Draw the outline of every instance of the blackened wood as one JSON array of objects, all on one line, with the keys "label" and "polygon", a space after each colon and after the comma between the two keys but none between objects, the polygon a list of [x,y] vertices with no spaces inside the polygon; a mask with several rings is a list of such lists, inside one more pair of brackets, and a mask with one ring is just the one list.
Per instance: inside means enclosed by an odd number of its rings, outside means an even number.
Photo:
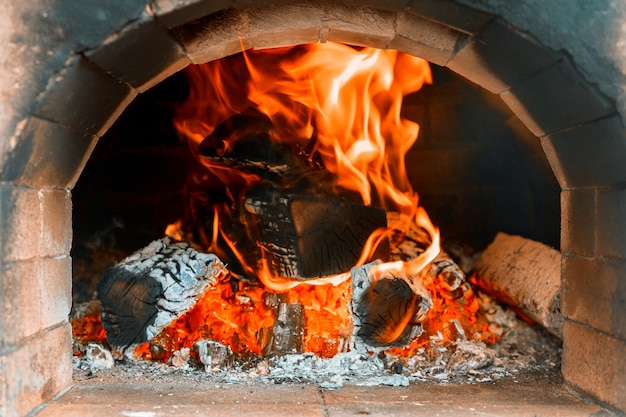
[{"label": "blackened wood", "polygon": [[562,339],[562,330],[563,318],[560,310],[561,278],[561,253],[547,245],[521,237],[498,233],[493,241],[482,254],[476,265],[475,283],[499,301],[511,306],[522,314],[541,324],[549,331]]},{"label": "blackened wood", "polygon": [[165,327],[192,307],[208,286],[216,282],[217,278],[226,271],[224,266],[215,255],[198,252],[184,242],[175,242],[166,237],[153,242],[122,261],[107,272],[98,285],[98,298],[101,303],[103,326],[107,332],[107,339],[112,346],[121,349],[150,340]]},{"label": "blackened wood", "polygon": [[364,346],[382,347],[405,346],[413,339],[421,334],[423,330],[420,323],[425,317],[432,304],[431,294],[421,283],[418,279],[399,272],[395,273],[386,272],[381,274],[372,273],[373,267],[380,262],[374,262],[360,267],[353,268],[351,273],[353,286],[353,292],[350,307],[353,318],[354,327],[353,336],[356,347]]},{"label": "blackened wood", "polygon": [[305,321],[304,308],[301,303],[281,303],[278,307],[276,321],[270,330],[270,334],[268,342],[264,348],[263,353],[266,356],[276,354],[301,353],[304,347],[304,331]]},{"label": "blackened wood", "polygon": [[[247,195],[244,208],[254,217],[252,223],[256,223],[259,243],[268,256],[272,271],[280,276],[298,279],[316,278],[348,271],[358,260],[366,242],[373,231],[386,225],[386,212],[378,208],[326,198],[317,197],[312,194],[280,191],[269,188],[257,188]],[[374,257],[388,258],[388,244],[382,244]]]},{"label": "blackened wood", "polygon": [[[456,290],[462,283],[466,281],[466,276],[464,272],[456,262],[442,248],[431,263],[420,274],[420,279],[437,279],[444,287],[450,291]],[[431,243],[428,232],[414,223],[412,223],[404,230],[391,249],[392,260],[409,261],[421,255]],[[392,225],[399,221],[400,217],[397,213],[391,212],[387,212],[388,224]]]},{"label": "blackened wood", "polygon": [[296,174],[312,168],[306,166],[306,162],[297,156],[303,152],[296,142],[289,144],[273,140],[272,135],[273,127],[268,117],[262,114],[250,111],[246,114],[236,114],[221,124],[208,136],[201,143],[198,151],[205,163],[233,168],[249,173],[258,175],[262,178],[279,182],[285,182]]}]

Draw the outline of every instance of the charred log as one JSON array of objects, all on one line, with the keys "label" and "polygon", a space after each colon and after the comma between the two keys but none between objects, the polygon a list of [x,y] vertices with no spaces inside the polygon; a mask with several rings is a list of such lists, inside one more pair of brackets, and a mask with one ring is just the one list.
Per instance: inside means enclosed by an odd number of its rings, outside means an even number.
[{"label": "charred log", "polygon": [[[280,276],[298,279],[316,278],[348,271],[359,259],[365,243],[373,231],[386,225],[386,216],[385,211],[374,207],[340,201],[335,199],[317,197],[308,193],[286,192],[264,188],[259,188],[248,194],[245,207],[258,229],[257,241],[268,256],[270,267],[274,273]],[[375,254],[376,258],[388,259],[388,246],[383,244]]]},{"label": "charred log", "polygon": [[215,282],[220,275],[225,272],[225,267],[215,255],[198,252],[183,242],[173,242],[168,238],[163,238],[152,243],[122,261],[107,272],[98,285],[98,297],[101,302],[103,326],[107,332],[107,339],[112,346],[123,350],[129,346],[150,340],[161,330],[192,307],[208,286]]},{"label": "charred log", "polygon": [[312,171],[311,167],[297,155],[307,155],[306,151],[294,141],[291,145],[273,140],[272,133],[274,129],[268,117],[258,112],[249,110],[246,114],[236,114],[221,124],[208,136],[201,143],[199,147],[199,153],[202,159],[206,164],[231,168],[244,172],[257,175],[261,178],[283,184],[300,175],[305,171]]},{"label": "charred log", "polygon": [[472,280],[476,284],[499,301],[510,306],[521,315],[529,318],[545,327],[549,331],[555,335],[562,338],[562,326],[563,320],[560,309],[561,267],[561,256],[560,252],[543,244],[517,236],[513,236],[502,233],[498,233],[495,239],[482,254],[476,265],[476,274]]},{"label": "charred log", "polygon": [[[421,323],[432,306],[432,296],[424,283],[433,282],[454,298],[457,292],[462,292],[467,284],[465,274],[447,253],[440,251],[435,259],[413,277],[401,271],[375,272],[375,262],[352,269],[353,294],[350,306],[353,315],[355,343],[376,347],[405,346],[413,339],[421,335],[423,330]],[[410,262],[420,256],[431,243],[429,233],[412,223],[402,234],[392,236],[392,245],[391,254],[392,260]],[[390,228],[403,221],[397,213],[387,213]]]},{"label": "charred log", "polygon": [[421,335],[423,330],[420,323],[425,317],[432,304],[431,296],[428,290],[416,279],[400,273],[384,273],[380,275],[371,272],[372,267],[376,262],[352,269],[353,292],[351,306],[353,317],[355,342],[358,346],[363,343],[369,346],[380,347],[403,346],[409,343],[412,339]]},{"label": "charred log", "polygon": [[304,333],[305,319],[303,306],[299,303],[281,303],[278,307],[278,309],[275,323],[269,331],[268,341],[263,350],[263,354],[267,356],[275,354],[302,353],[304,348]]}]

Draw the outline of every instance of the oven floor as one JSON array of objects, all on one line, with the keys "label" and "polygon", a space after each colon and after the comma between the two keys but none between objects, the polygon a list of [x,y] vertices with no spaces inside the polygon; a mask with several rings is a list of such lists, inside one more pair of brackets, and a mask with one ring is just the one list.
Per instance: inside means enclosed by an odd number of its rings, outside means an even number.
[{"label": "oven floor", "polygon": [[540,377],[533,380],[508,379],[492,383],[468,384],[412,384],[407,387],[393,387],[381,386],[369,387],[345,385],[334,391],[307,384],[286,384],[276,385],[257,383],[228,384],[202,383],[187,381],[156,383],[110,383],[94,381],[88,384],[75,385],[70,390],[37,413],[35,417],[106,417],[217,416],[223,417],[236,416],[338,417],[359,415],[374,416],[498,416],[595,417],[612,415],[600,407],[577,399],[555,378]]}]

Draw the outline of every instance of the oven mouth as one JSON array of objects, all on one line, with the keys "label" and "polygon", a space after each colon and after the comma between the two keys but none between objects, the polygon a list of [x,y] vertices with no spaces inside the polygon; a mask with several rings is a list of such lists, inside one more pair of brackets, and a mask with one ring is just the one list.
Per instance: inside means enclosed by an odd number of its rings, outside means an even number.
[{"label": "oven mouth", "polygon": [[[622,221],[623,197],[623,125],[614,104],[581,76],[573,57],[551,50],[503,19],[450,2],[442,9],[453,17],[447,18],[430,2],[423,2],[428,6],[402,10],[333,5],[320,6],[303,4],[243,10],[217,11],[203,3],[186,7],[153,4],[150,13],[124,27],[119,33],[98,47],[79,55],[70,54],[65,66],[52,79],[17,129],[13,151],[7,156],[3,172],[5,203],[3,207],[5,241],[3,262],[11,276],[29,275],[35,262],[41,299],[30,302],[21,298],[16,317],[27,317],[26,311],[38,311],[37,325],[17,318],[3,337],[12,352],[22,352],[48,383],[27,387],[31,380],[11,387],[15,399],[6,404],[32,409],[70,385],[71,365],[68,359],[47,367],[32,340],[42,337],[40,345],[53,345],[66,354],[69,350],[67,318],[71,304],[71,194],[95,146],[130,103],[150,94],[155,85],[166,84],[173,74],[193,62],[205,62],[237,52],[242,46],[260,48],[327,40],[385,48],[397,48],[447,68],[496,95],[515,113],[512,124],[530,131],[541,146],[560,187],[560,248],[564,256],[563,265],[565,332],[562,372],[567,384],[609,404],[623,409],[623,401],[612,382],[621,380],[604,365],[619,362],[623,336],[618,324],[622,317],[618,279],[623,263]],[[591,340],[600,340],[607,349],[606,360],[592,354]],[[591,289],[584,276],[598,276],[603,284]],[[136,66],[136,56],[151,57],[153,65]],[[11,284],[13,293],[26,293],[24,284]],[[581,363],[592,364],[590,373],[580,372]],[[150,53],[148,46],[160,46],[161,54]],[[310,15],[323,16],[312,24]],[[38,394],[26,397],[32,388]]]}]

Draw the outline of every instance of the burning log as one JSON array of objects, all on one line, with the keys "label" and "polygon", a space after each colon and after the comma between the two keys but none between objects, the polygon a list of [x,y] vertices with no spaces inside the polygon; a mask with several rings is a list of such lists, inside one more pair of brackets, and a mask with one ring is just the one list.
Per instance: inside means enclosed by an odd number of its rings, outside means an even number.
[{"label": "burning log", "polygon": [[360,344],[377,347],[400,346],[406,345],[409,341],[422,333],[421,323],[432,304],[431,295],[421,282],[404,274],[385,273],[380,275],[371,272],[372,266],[380,263],[377,261],[352,270],[353,293],[350,307],[353,315],[355,343],[358,349]]},{"label": "burning log", "polygon": [[494,240],[483,253],[476,266],[476,274],[472,280],[481,288],[501,302],[510,306],[524,316],[529,318],[545,327],[549,331],[562,339],[562,326],[563,320],[560,310],[560,286],[561,253],[543,244],[517,236],[513,236],[502,233],[498,233]]},{"label": "burning log", "polygon": [[270,331],[269,339],[262,352],[266,356],[273,354],[302,353],[304,349],[304,330],[305,322],[304,309],[301,303],[281,303],[278,307],[276,320]]},{"label": "burning log", "polygon": [[279,180],[289,172],[295,170],[301,166],[298,160],[287,146],[272,141],[270,133],[273,129],[271,122],[267,116],[254,112],[254,114],[236,114],[221,124],[208,136],[201,143],[198,150],[203,161],[210,165],[223,166],[258,175],[264,179]]},{"label": "burning log", "polygon": [[225,272],[225,267],[215,255],[198,252],[183,242],[173,242],[168,237],[155,241],[122,261],[108,271],[98,285],[98,297],[101,302],[103,326],[107,332],[107,339],[112,346],[124,350],[129,346],[150,340],[165,327],[192,307],[208,286],[216,282],[219,276]]},{"label": "burning log", "polygon": [[[405,346],[413,339],[421,335],[423,330],[421,322],[433,305],[431,294],[423,283],[435,281],[452,296],[456,291],[464,291],[465,275],[454,261],[444,252],[440,252],[434,260],[415,276],[410,276],[406,273],[391,271],[382,273],[372,273],[372,267],[376,262],[352,269],[353,294],[350,306],[353,317],[355,330],[353,334],[357,342],[376,347]],[[407,247],[415,249],[414,243],[409,243]]]},{"label": "burning log", "polygon": [[[357,263],[366,242],[373,231],[386,225],[386,215],[383,209],[326,198],[317,197],[308,193],[287,192],[263,188],[258,188],[247,195],[245,206],[258,226],[258,241],[264,252],[268,255],[270,268],[275,275],[298,279],[314,278],[331,275],[347,271]],[[387,245],[381,245],[374,256],[386,259],[385,252],[389,250]]]},{"label": "burning log", "polygon": [[[465,274],[446,252],[440,251],[433,260],[414,276],[410,276],[405,272],[396,271],[374,272],[376,262],[352,269],[353,294],[350,306],[354,322],[354,330],[353,335],[357,344],[382,347],[391,346],[403,346],[422,334],[423,329],[421,324],[429,310],[433,306],[432,295],[424,284],[434,282],[452,296],[458,291],[463,292],[467,284]],[[421,256],[430,244],[430,236],[426,231],[412,222],[401,235],[392,235],[393,246],[391,253],[392,259],[405,262],[410,262]],[[389,225],[393,228],[405,221],[398,213],[391,212],[387,214]]]}]

